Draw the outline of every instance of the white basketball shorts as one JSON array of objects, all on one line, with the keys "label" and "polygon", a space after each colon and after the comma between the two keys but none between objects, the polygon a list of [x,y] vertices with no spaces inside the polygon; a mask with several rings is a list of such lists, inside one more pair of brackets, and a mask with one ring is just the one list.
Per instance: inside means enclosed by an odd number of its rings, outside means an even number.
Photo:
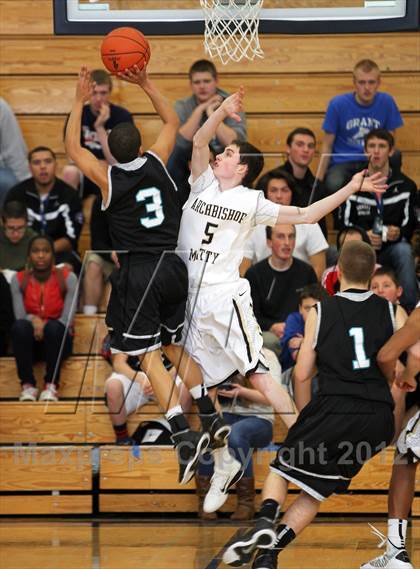
[{"label": "white basketball shorts", "polygon": [[188,299],[183,333],[182,344],[188,352],[200,366],[203,374],[204,382],[207,387],[213,387],[223,382],[237,372],[246,375],[252,372],[268,372],[268,365],[262,351],[263,339],[259,325],[254,315],[249,282],[245,279],[239,279],[234,283],[204,287],[197,293],[191,292]]}]

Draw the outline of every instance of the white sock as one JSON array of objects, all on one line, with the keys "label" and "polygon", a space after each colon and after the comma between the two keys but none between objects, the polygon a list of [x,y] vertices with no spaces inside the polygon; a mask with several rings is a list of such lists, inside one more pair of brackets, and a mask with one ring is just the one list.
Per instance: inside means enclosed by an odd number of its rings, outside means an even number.
[{"label": "white sock", "polygon": [[200,399],[200,398],[206,396],[204,395],[208,395],[207,387],[203,384],[195,386],[189,390],[191,395],[194,400]]},{"label": "white sock", "polygon": [[83,308],[83,314],[88,315],[94,315],[97,313],[98,307],[95,305],[84,305]]},{"label": "white sock", "polygon": [[179,415],[183,414],[183,411],[181,406],[180,405],[176,405],[168,410],[165,414],[165,417],[168,421],[177,415]]},{"label": "white sock", "polygon": [[407,520],[401,519],[388,519],[388,543],[387,548],[390,549],[391,544],[395,547],[401,549],[405,549],[405,542],[407,527]]}]

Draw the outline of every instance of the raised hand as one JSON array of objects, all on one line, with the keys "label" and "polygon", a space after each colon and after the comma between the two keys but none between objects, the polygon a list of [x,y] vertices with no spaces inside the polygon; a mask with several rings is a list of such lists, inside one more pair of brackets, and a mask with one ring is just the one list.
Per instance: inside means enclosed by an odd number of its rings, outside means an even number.
[{"label": "raised hand", "polygon": [[106,103],[103,103],[101,107],[99,113],[99,114],[94,124],[94,128],[97,129],[103,127],[110,117],[110,105]]},{"label": "raised hand", "polygon": [[95,83],[91,80],[90,72],[86,66],[82,66],[80,70],[76,87],[76,99],[82,101],[83,103],[88,102],[92,95]]},{"label": "raised hand", "polygon": [[352,177],[350,184],[354,193],[361,191],[373,193],[383,193],[387,190],[388,186],[386,183],[387,179],[381,172],[377,172],[374,174],[369,176],[367,170],[363,170]]},{"label": "raised hand", "polygon": [[133,67],[125,69],[124,72],[118,72],[117,75],[119,78],[125,81],[142,86],[145,84],[148,78],[146,70],[146,66],[141,69],[135,64]]},{"label": "raised hand", "polygon": [[228,116],[237,122],[240,122],[241,120],[239,113],[243,111],[243,100],[245,93],[243,86],[241,86],[237,92],[233,94],[226,98],[220,106],[221,109],[223,109],[227,116]]}]

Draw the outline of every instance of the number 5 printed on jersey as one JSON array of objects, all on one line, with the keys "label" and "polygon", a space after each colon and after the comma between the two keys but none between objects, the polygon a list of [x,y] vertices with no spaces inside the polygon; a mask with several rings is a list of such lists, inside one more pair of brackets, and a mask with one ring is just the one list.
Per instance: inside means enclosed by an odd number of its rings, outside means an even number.
[{"label": "number 5 printed on jersey", "polygon": [[161,193],[159,189],[155,187],[148,188],[139,190],[136,195],[136,201],[140,203],[144,202],[147,214],[148,215],[139,218],[140,224],[147,228],[157,227],[157,226],[161,225],[165,217],[163,211]]}]

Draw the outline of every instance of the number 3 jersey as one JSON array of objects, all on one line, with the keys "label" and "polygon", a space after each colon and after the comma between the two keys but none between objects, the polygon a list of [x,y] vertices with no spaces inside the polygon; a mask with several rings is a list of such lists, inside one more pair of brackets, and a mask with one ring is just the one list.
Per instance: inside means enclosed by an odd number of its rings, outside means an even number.
[{"label": "number 3 jersey", "polygon": [[394,405],[387,381],[380,370],[376,360],[378,352],[393,334],[395,327],[395,307],[391,303],[369,291],[352,289],[339,293],[317,304],[317,324],[314,348],[317,353],[320,395],[346,395],[358,398],[384,402]]},{"label": "number 3 jersey", "polygon": [[236,282],[239,278],[239,266],[243,258],[245,245],[254,227],[258,224],[275,225],[281,206],[265,199],[262,192],[241,186],[222,191],[212,170],[210,167],[191,184],[191,193],[183,208],[178,244],[178,253],[188,267],[189,283],[190,290],[209,285]]},{"label": "number 3 jersey", "polygon": [[160,256],[163,251],[175,251],[180,222],[181,212],[176,186],[159,157],[151,151],[147,151],[141,156],[129,163],[113,165],[109,167],[108,174],[109,193],[107,202],[101,206],[107,213],[111,239],[113,248],[120,251],[127,251],[145,255]]}]

